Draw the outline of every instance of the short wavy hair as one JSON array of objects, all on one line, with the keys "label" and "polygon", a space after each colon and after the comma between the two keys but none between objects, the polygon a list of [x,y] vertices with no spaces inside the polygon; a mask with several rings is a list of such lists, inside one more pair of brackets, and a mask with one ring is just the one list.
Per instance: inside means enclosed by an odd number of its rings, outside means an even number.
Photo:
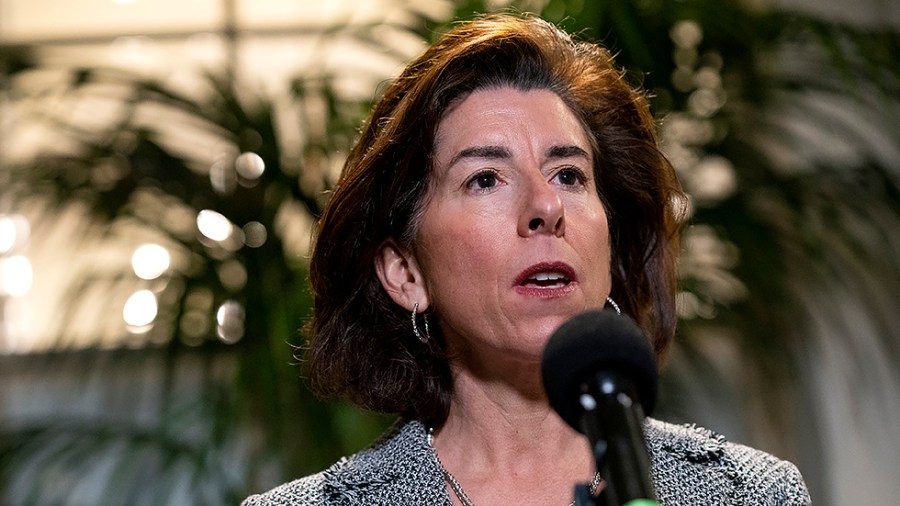
[{"label": "short wavy hair", "polygon": [[623,311],[633,317],[648,336],[661,361],[673,338],[677,319],[675,311],[676,259],[679,246],[678,231],[681,220],[676,203],[684,197],[673,169],[657,146],[656,129],[644,94],[630,85],[615,67],[610,52],[594,43],[576,41],[552,24],[530,15],[489,15],[454,26],[406,68],[384,92],[347,159],[340,178],[319,221],[311,255],[310,278],[315,303],[306,352],[306,366],[311,388],[322,396],[343,396],[364,409],[413,417],[437,427],[446,419],[453,389],[445,344],[439,334],[425,345],[413,336],[409,313],[391,300],[377,277],[373,263],[380,246],[388,237],[414,252],[419,216],[425,203],[432,171],[435,133],[448,108],[476,90],[506,86],[525,91],[537,89],[554,91],[582,123],[592,142],[596,187],[609,217],[612,295]]}]

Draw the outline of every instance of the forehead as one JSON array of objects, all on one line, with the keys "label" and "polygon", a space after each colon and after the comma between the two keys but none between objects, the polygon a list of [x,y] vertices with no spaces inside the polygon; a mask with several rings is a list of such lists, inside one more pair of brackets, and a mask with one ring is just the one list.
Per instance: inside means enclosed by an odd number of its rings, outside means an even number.
[{"label": "forehead", "polygon": [[547,89],[520,90],[510,87],[497,87],[477,90],[456,102],[445,113],[438,125],[435,140],[435,154],[438,159],[474,145],[505,145],[509,143],[528,141],[541,143],[577,145],[588,151],[591,145],[586,128],[575,114],[557,94]]}]

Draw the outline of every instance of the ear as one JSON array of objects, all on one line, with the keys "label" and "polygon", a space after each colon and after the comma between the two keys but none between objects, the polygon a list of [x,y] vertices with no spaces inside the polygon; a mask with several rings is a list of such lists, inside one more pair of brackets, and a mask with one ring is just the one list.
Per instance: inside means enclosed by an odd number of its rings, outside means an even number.
[{"label": "ear", "polygon": [[382,285],[393,301],[408,311],[412,311],[418,302],[418,311],[422,312],[429,307],[429,300],[423,274],[415,258],[411,253],[391,239],[387,239],[379,248],[374,259],[376,273]]}]

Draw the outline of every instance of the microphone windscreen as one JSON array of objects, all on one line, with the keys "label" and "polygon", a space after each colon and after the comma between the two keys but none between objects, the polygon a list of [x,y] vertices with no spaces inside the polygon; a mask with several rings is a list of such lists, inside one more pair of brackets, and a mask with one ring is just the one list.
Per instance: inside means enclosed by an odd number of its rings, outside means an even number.
[{"label": "microphone windscreen", "polygon": [[577,315],[559,327],[550,338],[543,353],[541,367],[544,386],[551,405],[568,424],[580,431],[580,419],[582,411],[579,401],[581,385],[594,374],[602,371],[613,372],[630,380],[634,386],[645,415],[649,416],[652,412],[656,401],[658,375],[655,355],[648,340],[631,318],[608,309],[588,311]]}]

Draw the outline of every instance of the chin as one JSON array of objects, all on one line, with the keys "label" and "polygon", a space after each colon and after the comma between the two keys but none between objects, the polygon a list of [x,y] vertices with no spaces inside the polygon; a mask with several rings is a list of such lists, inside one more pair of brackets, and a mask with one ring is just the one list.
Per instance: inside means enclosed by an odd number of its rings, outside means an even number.
[{"label": "chin", "polygon": [[544,350],[553,332],[557,327],[555,326],[546,333],[534,334],[523,336],[517,341],[512,352],[521,356],[523,360],[530,362],[535,361],[539,363],[541,361]]}]

